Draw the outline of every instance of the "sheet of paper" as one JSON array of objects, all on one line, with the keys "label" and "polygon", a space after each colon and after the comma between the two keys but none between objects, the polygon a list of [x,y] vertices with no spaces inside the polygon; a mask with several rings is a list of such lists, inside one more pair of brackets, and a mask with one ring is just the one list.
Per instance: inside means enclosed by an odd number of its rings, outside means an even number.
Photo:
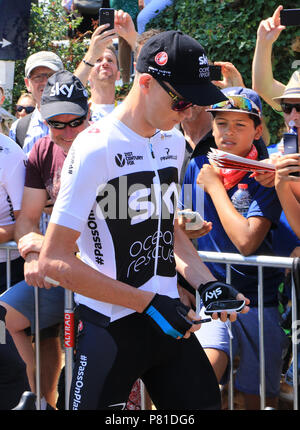
[{"label": "sheet of paper", "polygon": [[275,165],[271,164],[261,161],[253,160],[222,151],[214,148],[210,148],[210,152],[208,154],[208,159],[212,161],[214,165],[218,167],[223,168],[238,170],[257,172],[263,172],[267,171],[268,172],[275,171]]}]

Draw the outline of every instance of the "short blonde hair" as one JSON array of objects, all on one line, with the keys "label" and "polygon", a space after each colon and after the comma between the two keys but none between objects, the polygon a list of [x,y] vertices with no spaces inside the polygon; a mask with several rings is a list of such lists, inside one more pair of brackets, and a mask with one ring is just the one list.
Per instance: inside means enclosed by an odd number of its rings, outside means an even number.
[{"label": "short blonde hair", "polygon": [[20,104],[20,101],[24,99],[25,98],[29,98],[35,106],[36,102],[32,94],[30,93],[21,93],[21,95],[20,95],[16,104]]}]

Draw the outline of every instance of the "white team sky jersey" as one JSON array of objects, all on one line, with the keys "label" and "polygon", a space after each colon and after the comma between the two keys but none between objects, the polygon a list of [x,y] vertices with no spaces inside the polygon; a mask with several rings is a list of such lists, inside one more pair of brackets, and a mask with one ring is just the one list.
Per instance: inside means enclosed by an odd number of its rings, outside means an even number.
[{"label": "white team sky jersey", "polygon": [[[22,198],[24,186],[25,172],[26,155],[19,146],[10,138],[4,135],[0,134],[0,225],[3,226],[15,223],[15,221],[13,212],[21,209]],[[6,261],[6,250],[0,250],[0,262]],[[11,258],[12,260],[18,257],[19,253],[16,251],[11,251]]]},{"label": "white team sky jersey", "polygon": [[[166,132],[160,131],[150,139],[141,137],[118,120],[113,112],[81,133],[73,143],[63,167],[61,179],[61,186],[50,221],[75,230],[81,233],[78,242],[81,258],[84,262],[105,275],[141,289],[171,296],[178,297],[176,272],[173,251],[174,218],[179,192],[178,179],[184,155],[185,141],[181,133],[175,129]],[[88,298],[75,293],[75,301],[110,317],[112,321],[133,312],[129,309]]]}]

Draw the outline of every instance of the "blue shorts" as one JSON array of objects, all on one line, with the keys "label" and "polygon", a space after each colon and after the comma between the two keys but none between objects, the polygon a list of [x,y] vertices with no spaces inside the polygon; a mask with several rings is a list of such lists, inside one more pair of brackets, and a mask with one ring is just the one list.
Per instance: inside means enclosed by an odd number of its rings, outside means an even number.
[{"label": "blue shorts", "polygon": [[[64,321],[64,288],[60,287],[52,287],[49,289],[39,288],[39,322],[40,330]],[[6,303],[18,311],[30,321],[31,331],[33,334],[35,331],[35,308],[34,287],[28,285],[24,280],[9,289],[0,296],[0,301],[1,301]]]},{"label": "blue shorts", "polygon": [[[236,389],[244,393],[249,394],[259,395],[260,374],[259,361],[259,335],[258,308],[251,308],[247,314],[239,314],[237,320],[231,324],[233,357],[239,355],[240,359],[239,364],[235,378],[235,385]],[[287,337],[279,325],[279,317],[277,307],[266,307],[264,311],[264,332],[265,354],[265,375],[266,397],[278,397],[280,389],[280,383],[283,361],[283,357],[289,342]],[[195,333],[203,348],[210,348],[222,350],[230,357],[229,346],[229,332],[227,323],[224,323],[219,320],[213,320],[213,321],[203,325],[200,330]],[[220,383],[224,384],[228,381],[229,373],[229,365]],[[204,318],[205,316],[203,307],[200,313]]]}]

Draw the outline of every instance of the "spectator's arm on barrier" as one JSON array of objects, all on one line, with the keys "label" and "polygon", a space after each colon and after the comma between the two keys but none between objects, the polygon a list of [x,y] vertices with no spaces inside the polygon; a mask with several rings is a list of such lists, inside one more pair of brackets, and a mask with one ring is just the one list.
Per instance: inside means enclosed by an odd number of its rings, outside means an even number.
[{"label": "spectator's arm on barrier", "polygon": [[40,233],[39,226],[40,219],[47,200],[47,193],[45,189],[30,188],[25,186],[24,190],[21,210],[16,222],[15,237],[15,241],[17,242],[19,251],[21,255],[25,260],[24,269],[24,277],[26,282],[30,285],[49,288],[49,284],[45,283],[38,273],[38,257],[43,242],[44,236]]},{"label": "spectator's arm on barrier", "polygon": [[25,262],[24,265],[24,278],[26,282],[28,285],[43,288],[50,288],[52,285],[45,281],[44,277],[41,276],[39,270],[38,261],[39,257],[39,253],[31,251],[26,256]]},{"label": "spectator's arm on barrier", "polygon": [[286,86],[275,80],[273,76],[271,55],[272,57],[272,48],[273,44],[278,38],[281,32],[285,27],[280,24],[280,12],[283,8],[283,6],[278,6],[272,17],[269,18],[260,22],[257,32],[257,38],[254,56],[252,66],[252,88],[271,106],[277,110],[281,110],[280,105],[274,102],[273,97],[281,96]]}]

